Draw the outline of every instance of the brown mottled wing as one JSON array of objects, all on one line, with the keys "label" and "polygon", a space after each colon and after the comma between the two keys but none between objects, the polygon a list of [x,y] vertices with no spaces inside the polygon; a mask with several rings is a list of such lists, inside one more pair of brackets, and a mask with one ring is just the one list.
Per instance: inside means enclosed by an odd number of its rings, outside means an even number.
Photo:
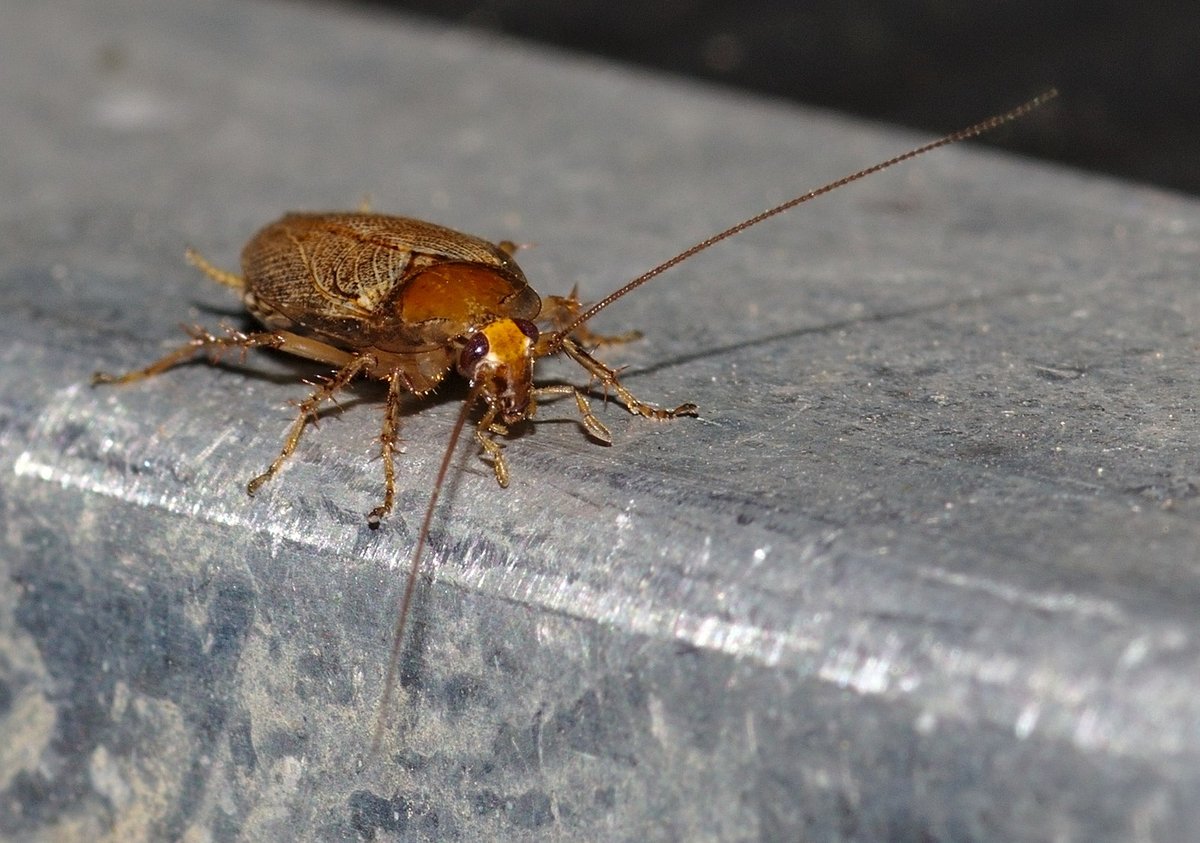
[{"label": "brown mottled wing", "polygon": [[438,313],[438,305],[422,308],[421,319],[406,318],[397,303],[412,280],[431,270],[442,276],[455,276],[448,268],[457,264],[500,281],[506,297],[520,302],[521,311],[529,310],[528,300],[532,295],[534,316],[538,310],[537,298],[512,258],[488,241],[415,219],[374,214],[338,213],[330,214],[289,214],[262,229],[247,245],[242,256],[247,308],[266,325],[322,337],[344,347],[374,347],[399,352],[433,346],[466,329],[461,317],[460,290],[452,285],[444,290],[447,312]]}]

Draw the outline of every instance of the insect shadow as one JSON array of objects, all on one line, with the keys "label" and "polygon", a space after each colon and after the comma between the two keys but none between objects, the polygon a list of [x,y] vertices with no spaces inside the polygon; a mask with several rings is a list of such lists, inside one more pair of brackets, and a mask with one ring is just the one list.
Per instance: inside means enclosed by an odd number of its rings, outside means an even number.
[{"label": "insect shadow", "polygon": [[1032,292],[1032,288],[1007,289],[991,295],[958,297],[854,317],[788,329],[722,345],[709,345],[699,351],[673,356],[645,366],[632,366],[621,371],[629,381],[641,375],[653,374],[676,367],[718,358],[723,356],[808,336],[819,336],[871,324],[880,324],[938,312],[949,308],[973,306],[1023,297]]}]

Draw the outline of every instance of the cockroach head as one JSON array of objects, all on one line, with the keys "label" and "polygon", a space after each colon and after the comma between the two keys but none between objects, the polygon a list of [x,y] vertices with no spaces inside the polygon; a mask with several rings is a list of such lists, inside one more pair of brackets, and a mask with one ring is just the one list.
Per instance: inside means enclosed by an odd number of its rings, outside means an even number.
[{"label": "cockroach head", "polygon": [[534,352],[539,335],[536,325],[527,320],[503,318],[491,322],[463,337],[457,364],[458,372],[477,388],[489,405],[495,407],[504,424],[512,424],[527,418],[532,414],[531,398]]}]

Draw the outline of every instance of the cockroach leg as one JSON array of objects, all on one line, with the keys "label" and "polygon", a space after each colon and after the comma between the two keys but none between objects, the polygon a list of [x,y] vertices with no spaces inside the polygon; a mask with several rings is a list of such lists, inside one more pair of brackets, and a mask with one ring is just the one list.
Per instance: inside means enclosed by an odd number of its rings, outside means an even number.
[{"label": "cockroach leg", "polygon": [[244,351],[253,348],[282,348],[286,342],[286,337],[281,332],[261,332],[246,334],[230,330],[227,336],[219,337],[197,327],[188,329],[191,340],[146,367],[119,375],[96,372],[92,378],[92,384],[125,384],[156,375],[190,359],[200,352],[207,352],[212,361],[216,362],[224,352],[231,348],[239,348]]},{"label": "cockroach leg", "polygon": [[388,387],[382,432],[380,436],[381,450],[384,465],[385,491],[383,502],[368,514],[368,525],[373,529],[377,529],[382,518],[392,511],[395,495],[395,476],[394,457],[401,414],[401,398],[404,392],[413,392],[411,382],[398,370],[388,376]]},{"label": "cockroach leg", "polygon": [[377,362],[373,356],[364,354],[356,356],[310,394],[308,398],[299,405],[297,417],[291,425],[281,451],[265,472],[253,478],[247,485],[247,493],[253,496],[263,484],[276,474],[295,449],[307,424],[311,421],[315,421],[321,404],[347,385],[354,377],[375,366]]},{"label": "cockroach leg", "polygon": [[237,290],[243,290],[246,286],[242,277],[214,266],[195,249],[188,247],[185,251],[185,258],[188,263],[200,270],[211,279],[221,284]]},{"label": "cockroach leg", "polygon": [[574,397],[581,417],[581,421],[585,429],[592,437],[605,444],[612,445],[612,437],[610,431],[594,414],[583,390],[571,385],[561,384],[540,387],[534,390],[533,395],[536,400],[549,395],[569,394]]},{"label": "cockroach leg", "polygon": [[497,482],[503,489],[508,486],[510,477],[506,461],[503,455],[501,445],[493,440],[489,434],[505,432],[505,428],[497,426],[494,420],[498,409],[494,406],[489,406],[477,426],[475,432],[475,437],[478,443],[492,461],[492,465]]},{"label": "cockroach leg", "polygon": [[[576,285],[567,296],[548,296],[544,298],[541,318],[549,320],[553,325],[555,330],[560,330],[573,322],[582,311],[582,305],[577,295],[578,289]],[[582,346],[591,347],[624,343],[640,339],[643,334],[639,331],[635,330],[613,335],[600,334],[592,331],[584,324],[575,328],[571,334]]]},{"label": "cockroach leg", "polygon": [[580,365],[607,390],[611,389],[631,413],[654,420],[665,420],[684,415],[697,415],[698,409],[694,403],[684,403],[673,409],[663,408],[637,399],[618,379],[617,372],[594,358],[572,337],[562,339],[562,349],[569,357]]}]

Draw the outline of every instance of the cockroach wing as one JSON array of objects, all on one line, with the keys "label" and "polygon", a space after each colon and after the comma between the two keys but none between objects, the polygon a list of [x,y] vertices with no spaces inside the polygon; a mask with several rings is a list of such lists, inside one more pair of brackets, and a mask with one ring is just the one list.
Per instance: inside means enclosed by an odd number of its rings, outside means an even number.
[{"label": "cockroach wing", "polygon": [[378,349],[395,353],[428,350],[498,317],[534,319],[540,310],[540,300],[511,256],[490,242],[440,226],[409,218],[370,214],[339,213],[335,214],[289,214],[259,231],[242,252],[246,307],[265,325],[315,336],[344,349]]}]

